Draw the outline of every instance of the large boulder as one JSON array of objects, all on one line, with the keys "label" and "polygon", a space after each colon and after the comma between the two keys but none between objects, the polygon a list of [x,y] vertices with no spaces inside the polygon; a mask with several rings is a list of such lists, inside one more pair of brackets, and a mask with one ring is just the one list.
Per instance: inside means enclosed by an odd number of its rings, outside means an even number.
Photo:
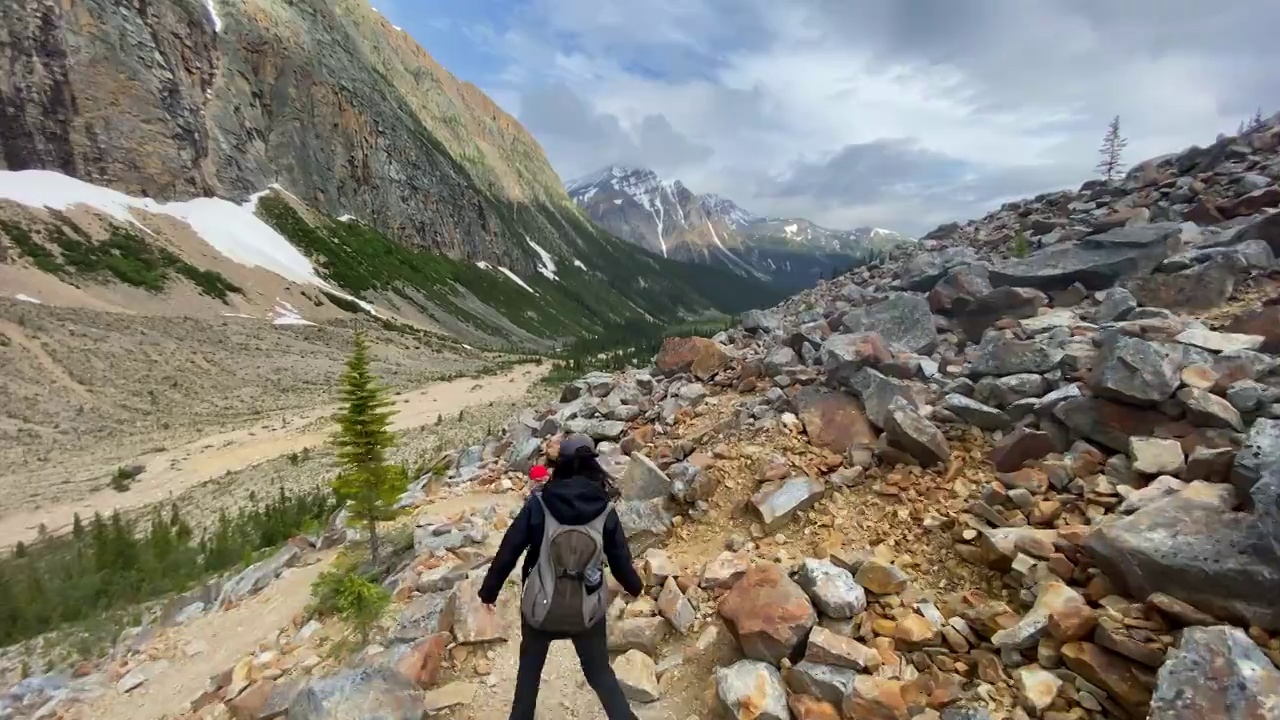
[{"label": "large boulder", "polygon": [[1098,443],[1118,452],[1127,452],[1129,438],[1135,436],[1151,436],[1180,438],[1192,435],[1195,431],[1194,427],[1183,421],[1176,421],[1153,409],[1144,408],[1096,397],[1073,397],[1062,402],[1053,409],[1053,416],[1079,436]]},{"label": "large boulder", "polygon": [[1049,303],[1049,298],[1041,291],[1031,288],[1002,287],[994,289],[970,303],[961,311],[957,313],[957,322],[968,342],[979,342],[985,331],[998,321],[1004,319],[1027,319],[1036,317],[1040,309]]},{"label": "large boulder", "polygon": [[972,302],[993,290],[988,275],[988,269],[981,265],[965,265],[952,268],[946,275],[928,294],[930,308],[935,312],[946,315],[956,312],[963,312]]},{"label": "large boulder", "polygon": [[751,504],[767,531],[773,531],[785,525],[798,513],[813,507],[825,492],[826,486],[822,479],[802,475],[798,475],[787,479],[763,483],[751,499]]},{"label": "large boulder", "polygon": [[366,667],[348,670],[311,682],[296,695],[288,706],[287,717],[291,720],[421,720],[424,712],[422,695],[412,683],[392,671],[380,668]]},{"label": "large boulder", "polygon": [[615,509],[632,553],[642,553],[646,550],[659,545],[669,534],[673,525],[673,515],[665,498],[659,498],[650,500],[624,500],[616,504]]},{"label": "large boulder", "polygon": [[810,440],[811,444],[838,452],[842,454],[855,447],[875,445],[877,435],[867,416],[862,402],[856,397],[817,385],[803,387],[793,398],[792,402]]},{"label": "large boulder", "polygon": [[1154,405],[1168,399],[1180,385],[1180,375],[1183,364],[1183,355],[1170,347],[1129,336],[1113,333],[1107,335],[1088,380],[1089,387],[1098,396],[1141,405]]},{"label": "large boulder", "polygon": [[626,470],[618,484],[618,488],[625,500],[651,500],[667,496],[672,490],[672,480],[646,456],[638,452],[633,452],[630,457]]},{"label": "large boulder", "polygon": [[843,333],[831,335],[822,344],[818,353],[819,360],[831,383],[838,386],[850,386],[853,378],[864,368],[878,366],[891,360],[892,354],[879,334],[872,332],[865,333]]},{"label": "large boulder", "polygon": [[1231,473],[1231,482],[1235,487],[1239,498],[1243,499],[1249,496],[1254,487],[1270,469],[1280,468],[1280,420],[1259,418],[1250,429],[1246,444],[1236,456]]},{"label": "large boulder", "polygon": [[937,282],[954,267],[977,264],[979,259],[976,251],[971,247],[959,246],[935,252],[926,252],[915,255],[904,268],[901,274],[900,283],[907,290],[918,292],[929,292]]},{"label": "large boulder", "polygon": [[1236,271],[1227,260],[1218,260],[1199,265],[1190,269],[1174,273],[1160,273],[1128,279],[1123,285],[1141,305],[1186,311],[1212,309],[1226,302],[1234,291]]},{"label": "large boulder", "polygon": [[1139,598],[1158,592],[1170,595],[1218,617],[1242,621],[1269,629],[1280,629],[1280,606],[1274,599],[1280,596],[1280,551],[1277,547],[1276,530],[1249,513],[1234,512],[1235,494],[1230,485],[1193,482],[1180,492],[1152,504],[1127,517],[1099,525],[1085,540],[1084,548],[1112,582]]},{"label": "large boulder", "polygon": [[853,390],[863,402],[867,416],[876,427],[885,428],[889,420],[890,407],[895,399],[901,399],[914,408],[922,408],[927,400],[928,389],[918,383],[889,377],[872,368],[863,368],[854,375],[850,383]]},{"label": "large boulder", "polygon": [[741,318],[741,323],[742,329],[748,332],[755,332],[759,331],[770,332],[781,328],[782,324],[781,318],[777,314],[764,310],[751,310],[744,313]]},{"label": "large boulder", "polygon": [[1249,310],[1236,317],[1224,328],[1227,332],[1262,336],[1265,340],[1259,349],[1265,352],[1274,353],[1280,352],[1280,305],[1270,304]]},{"label": "large boulder", "polygon": [[1063,351],[1052,348],[1037,340],[1018,340],[1006,331],[991,331],[982,336],[981,342],[968,353],[970,360],[964,368],[969,376],[1001,376],[1025,373],[1047,373],[1057,367],[1063,356]]},{"label": "large boulder", "polygon": [[1160,668],[1156,689],[1151,699],[1148,720],[1254,720],[1280,717],[1280,672],[1243,630],[1227,626],[1193,627],[1184,630],[1179,644]]},{"label": "large boulder", "polygon": [[939,429],[928,420],[921,416],[911,404],[901,398],[894,398],[890,404],[885,430],[891,445],[905,452],[918,461],[923,468],[945,463],[950,457],[950,448],[945,438]]},{"label": "large boulder", "polygon": [[775,564],[764,562],[752,565],[719,603],[719,613],[729,624],[747,657],[777,664],[797,653],[818,619],[808,595]]},{"label": "large boulder", "polygon": [[803,561],[797,580],[799,584],[810,596],[817,608],[826,616],[835,619],[850,619],[866,610],[867,601],[865,592],[862,587],[855,582],[854,577],[848,570],[837,566],[828,560],[808,558]]},{"label": "large boulder", "polygon": [[1008,430],[1011,424],[1010,418],[1000,410],[973,399],[957,393],[952,393],[943,398],[940,407],[956,416],[966,423],[987,430]]},{"label": "large boulder", "polygon": [[690,373],[703,380],[707,379],[730,364],[731,359],[722,346],[710,339],[698,337],[670,337],[664,341],[655,360],[655,365],[660,372],[667,375]]},{"label": "large boulder", "polygon": [[785,677],[788,686],[793,693],[816,697],[833,704],[841,703],[845,695],[851,690],[857,672],[847,668],[802,661],[788,670]]},{"label": "large boulder", "polygon": [[1141,226],[1116,228],[1108,232],[1086,238],[1078,243],[1054,245],[1035,252],[1025,258],[1002,262],[991,268],[990,279],[993,286],[1031,287],[1046,291],[1064,289],[1077,282],[1092,290],[1109,288],[1123,278],[1148,274],[1164,260],[1182,249],[1182,227],[1175,223],[1158,223]]},{"label": "large boulder", "polygon": [[915,353],[927,353],[937,344],[937,336],[933,315],[925,298],[918,295],[902,293],[894,295],[874,305],[856,308],[846,313],[842,320],[844,328],[850,333],[867,332],[876,332],[890,345]]},{"label": "large boulder", "polygon": [[224,585],[217,602],[220,607],[228,607],[262,591],[288,568],[293,567],[301,561],[302,549],[290,541],[269,558],[250,566]]},{"label": "large boulder", "polygon": [[713,674],[718,700],[729,718],[749,718],[753,720],[791,720],[787,702],[787,691],[777,667],[757,660],[745,659],[726,667],[717,668]]}]

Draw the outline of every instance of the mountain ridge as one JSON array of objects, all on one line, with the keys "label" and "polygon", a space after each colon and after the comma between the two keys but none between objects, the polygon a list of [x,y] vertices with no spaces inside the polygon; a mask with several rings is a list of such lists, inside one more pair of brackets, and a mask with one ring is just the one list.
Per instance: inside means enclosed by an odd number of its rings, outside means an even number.
[{"label": "mountain ridge", "polygon": [[[210,196],[245,203],[271,187],[281,188],[317,214],[320,230],[343,235],[333,218],[351,218],[435,265],[426,255],[448,258],[453,269],[484,262],[530,284],[559,282],[553,293],[569,300],[555,312],[561,319],[540,325],[539,337],[591,331],[589,324],[642,318],[674,320],[711,311],[732,312],[751,298],[771,295],[760,282],[699,275],[612,237],[592,224],[565,192],[540,147],[525,128],[473,85],[458,80],[412,39],[362,0],[255,0],[222,4],[191,0],[131,5],[102,0],[86,0],[73,11],[51,0],[15,0],[0,7],[0,18],[13,42],[10,62],[0,65],[0,171],[51,170],[137,198],[176,203]],[[571,283],[543,277],[551,263],[581,275]],[[311,256],[323,274],[344,258]]]},{"label": "mountain ridge", "polygon": [[651,169],[624,165],[612,165],[566,182],[565,189],[591,219],[615,235],[664,256],[725,267],[741,275],[771,280],[789,289],[800,289],[866,259],[877,251],[908,240],[898,233],[870,227],[844,231],[826,228],[806,219],[757,216],[722,195],[696,193],[679,180],[664,179]]}]

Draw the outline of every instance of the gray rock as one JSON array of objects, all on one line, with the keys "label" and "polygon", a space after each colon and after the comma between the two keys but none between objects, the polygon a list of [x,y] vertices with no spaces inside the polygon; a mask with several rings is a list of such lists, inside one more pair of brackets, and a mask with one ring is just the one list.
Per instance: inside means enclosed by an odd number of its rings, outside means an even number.
[{"label": "gray rock", "polygon": [[625,696],[633,702],[648,703],[659,699],[659,688],[656,665],[651,657],[638,650],[629,650],[613,662],[613,669]]},{"label": "gray rock", "polygon": [[1180,372],[1183,365],[1182,356],[1159,344],[1124,335],[1108,334],[1096,359],[1094,370],[1088,380],[1089,386],[1097,395],[1142,405],[1154,405],[1169,398],[1180,385]]},{"label": "gray rock", "polygon": [[759,490],[752,496],[751,502],[767,531],[772,531],[785,525],[798,512],[809,509],[822,497],[826,489],[823,480],[801,475],[784,480],[767,482],[761,485]]},{"label": "gray rock", "polygon": [[1174,338],[1178,342],[1190,345],[1214,352],[1221,353],[1233,350],[1257,350],[1265,340],[1262,336],[1236,333],[1217,332],[1201,328],[1192,328],[1181,333]]},{"label": "gray rock", "polygon": [[1007,407],[1021,400],[1038,399],[1045,395],[1049,387],[1049,383],[1042,375],[1034,373],[1018,373],[1012,375],[983,377],[977,384],[975,390],[975,398],[982,402],[999,407]]},{"label": "gray rock", "polygon": [[882,338],[876,333],[840,333],[829,336],[821,345],[818,354],[822,367],[827,373],[829,382],[838,386],[848,386],[859,371],[866,367],[873,367],[889,359],[889,352]]},{"label": "gray rock", "polygon": [[239,602],[262,591],[288,568],[293,567],[301,560],[302,550],[294,543],[288,543],[270,557],[252,565],[227,582],[218,598],[217,605],[224,608]]},{"label": "gray rock", "polygon": [[529,437],[514,442],[504,457],[508,470],[525,474],[532,467],[534,459],[541,448],[541,441],[535,437]]},{"label": "gray rock", "polygon": [[743,659],[729,666],[715,669],[714,678],[718,699],[729,717],[737,718],[748,717],[758,720],[790,720],[791,716],[787,703],[787,692],[778,670],[770,664],[757,660]]},{"label": "gray rock", "polygon": [[965,422],[986,430],[1007,430],[1011,425],[1010,419],[1006,414],[995,408],[959,394],[950,394],[943,398],[940,407],[952,413]]},{"label": "gray rock", "polygon": [[1177,392],[1177,397],[1186,407],[1188,419],[1199,426],[1219,428],[1229,428],[1239,431],[1244,431],[1244,424],[1240,413],[1227,400],[1202,389],[1191,387],[1185,387]]},{"label": "gray rock", "polygon": [[299,692],[288,706],[287,717],[291,720],[421,720],[424,712],[422,695],[411,682],[390,670],[379,668],[361,667],[340,671],[334,675],[312,681]]},{"label": "gray rock", "polygon": [[670,494],[676,499],[682,502],[689,503],[709,498],[714,480],[703,473],[701,468],[689,462],[680,462],[671,466],[666,473],[671,483]]},{"label": "gray rock", "polygon": [[975,249],[965,246],[959,246],[936,252],[921,253],[912,258],[902,270],[900,282],[905,289],[917,292],[928,292],[951,269],[958,266],[977,264],[979,259]]},{"label": "gray rock", "polygon": [[1126,319],[1138,306],[1137,301],[1129,291],[1122,288],[1110,288],[1102,292],[1100,304],[1095,312],[1094,317],[1096,322],[1103,323]]},{"label": "gray rock", "polygon": [[1256,410],[1262,403],[1270,388],[1253,380],[1244,379],[1235,382],[1228,386],[1226,393],[1226,399],[1235,409],[1241,412],[1251,412]]},{"label": "gray rock", "polygon": [[395,625],[387,636],[390,640],[400,642],[411,642],[435,633],[451,631],[453,624],[453,609],[450,602],[451,589],[442,591],[421,595],[410,602],[400,614]]},{"label": "gray rock", "polygon": [[660,544],[671,531],[673,516],[669,508],[667,499],[660,498],[651,500],[623,500],[614,506],[632,553],[637,554]]},{"label": "gray rock", "polygon": [[765,357],[763,362],[766,374],[771,377],[782,374],[789,369],[797,367],[801,364],[800,359],[792,348],[785,346],[779,346],[772,349]]},{"label": "gray rock", "polygon": [[865,592],[862,587],[855,582],[854,577],[848,570],[837,566],[830,561],[806,558],[803,562],[797,577],[797,582],[811,598],[818,610],[828,617],[835,619],[847,619],[852,618],[866,610],[867,601]]},{"label": "gray rock", "polygon": [[1280,671],[1242,629],[1226,626],[1185,628],[1177,649],[1170,653],[1158,674],[1156,687],[1151,700],[1148,720],[1214,719],[1219,720],[1260,720],[1280,717]]},{"label": "gray rock", "polygon": [[1280,420],[1259,418],[1250,429],[1246,443],[1236,455],[1231,474],[1231,484],[1235,487],[1238,497],[1242,499],[1250,495],[1253,488],[1269,470],[1280,467]]},{"label": "gray rock", "polygon": [[1104,233],[1086,238],[1078,243],[1054,245],[1035,252],[1025,258],[1002,262],[991,268],[990,279],[994,286],[1032,287],[1047,291],[1066,288],[1077,282],[1092,290],[1105,289],[1116,284],[1120,279],[1149,273],[1172,254],[1181,251],[1181,236],[1184,230],[1178,223],[1161,223],[1135,227],[1117,228]]},{"label": "gray rock", "polygon": [[867,417],[878,427],[885,428],[889,420],[890,406],[895,399],[901,399],[914,408],[920,408],[923,404],[921,397],[924,393],[924,388],[920,384],[888,377],[877,371],[870,368],[863,368],[852,377],[851,386],[864,403]]},{"label": "gray rock", "polygon": [[569,432],[588,435],[597,441],[605,440],[618,441],[626,431],[626,423],[622,421],[595,419],[573,419],[564,423],[564,428]]},{"label": "gray rock", "polygon": [[942,710],[941,716],[941,720],[992,720],[993,717],[988,709],[980,706],[963,704],[952,705]]},{"label": "gray rock", "polygon": [[749,332],[770,332],[781,329],[782,323],[781,318],[775,314],[764,310],[752,310],[743,313],[741,320],[741,325],[743,330]]},{"label": "gray rock", "polygon": [[1049,347],[1038,340],[1017,340],[1005,331],[989,331],[982,338],[981,342],[972,351],[971,360],[964,369],[969,376],[1010,375],[1021,373],[1046,373],[1054,369],[1062,358],[1062,352]]},{"label": "gray rock", "polygon": [[786,682],[792,692],[813,696],[839,707],[844,697],[852,688],[857,672],[851,669],[805,661],[801,661],[787,671]]},{"label": "gray rock", "polygon": [[874,305],[854,309],[844,316],[842,322],[845,329],[850,333],[867,332],[876,332],[889,344],[914,353],[929,353],[937,343],[937,335],[934,323],[934,318],[924,297],[910,294],[896,294]]},{"label": "gray rock", "polygon": [[1181,445],[1177,440],[1151,437],[1136,437],[1129,438],[1129,453],[1132,460],[1132,470],[1147,475],[1180,475],[1185,468],[1185,459]]},{"label": "gray rock", "polygon": [[1171,495],[1175,495],[1187,487],[1187,483],[1168,475],[1161,475],[1145,487],[1131,493],[1120,506],[1118,510],[1121,514],[1132,514]]},{"label": "gray rock", "polygon": [[667,496],[672,490],[672,481],[649,458],[638,452],[632,452],[626,471],[617,486],[625,500],[651,500]]},{"label": "gray rock", "polygon": [[887,423],[885,429],[891,444],[906,452],[919,462],[923,468],[947,462],[950,457],[950,450],[945,438],[937,427],[917,413],[911,404],[900,398],[894,398],[889,406]]},{"label": "gray rock", "polygon": [[1087,537],[1083,545],[1091,558],[1113,583],[1133,597],[1146,597],[1155,592],[1168,594],[1217,617],[1251,623],[1267,629],[1280,629],[1280,606],[1274,600],[1280,596],[1280,551],[1276,543],[1276,527],[1263,518],[1232,511],[1236,495],[1231,486],[1193,482],[1180,492],[1152,504],[1127,517],[1098,526]]}]

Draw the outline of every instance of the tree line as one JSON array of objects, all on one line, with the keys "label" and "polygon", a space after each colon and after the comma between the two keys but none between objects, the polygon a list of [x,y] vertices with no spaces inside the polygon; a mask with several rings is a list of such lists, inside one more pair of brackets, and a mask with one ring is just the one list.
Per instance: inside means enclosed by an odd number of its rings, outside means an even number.
[{"label": "tree line", "polygon": [[196,533],[175,502],[165,510],[155,509],[140,521],[126,519],[118,511],[108,516],[97,514],[87,521],[76,515],[70,534],[44,537],[29,545],[19,543],[11,554],[0,557],[0,646],[19,642],[66,625],[87,621],[192,587],[202,579],[252,561],[261,550],[279,545],[297,534],[320,527],[336,507],[331,495],[320,488],[289,494],[282,489],[277,496],[261,501],[252,496],[249,504],[233,513],[220,512],[208,530]]}]

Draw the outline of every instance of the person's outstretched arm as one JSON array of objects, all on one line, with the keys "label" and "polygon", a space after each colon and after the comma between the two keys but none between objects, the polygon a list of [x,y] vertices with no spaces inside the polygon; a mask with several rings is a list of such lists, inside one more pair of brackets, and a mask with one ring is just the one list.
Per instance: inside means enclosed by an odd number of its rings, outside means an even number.
[{"label": "person's outstretched arm", "polygon": [[630,596],[637,597],[644,591],[643,583],[633,565],[632,558],[621,523],[615,511],[611,510],[604,527],[604,550],[613,576]]},{"label": "person's outstretched arm", "polygon": [[496,602],[503,584],[517,564],[521,555],[529,545],[532,508],[537,499],[531,499],[524,506],[504,535],[494,559],[477,594],[483,603],[492,605]]}]

